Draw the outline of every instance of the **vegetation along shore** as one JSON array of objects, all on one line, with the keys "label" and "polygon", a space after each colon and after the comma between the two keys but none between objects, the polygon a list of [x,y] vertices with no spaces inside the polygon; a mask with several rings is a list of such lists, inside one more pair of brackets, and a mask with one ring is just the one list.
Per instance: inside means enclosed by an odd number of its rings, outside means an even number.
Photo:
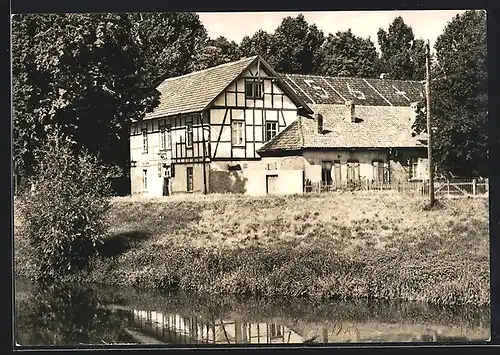
[{"label": "vegetation along shore", "polygon": [[[72,276],[80,281],[151,289],[191,291],[202,294],[230,294],[238,296],[274,297],[303,297],[315,300],[338,298],[404,299],[447,305],[466,304],[484,306],[490,303],[488,200],[484,198],[441,199],[437,208],[428,211],[425,199],[387,192],[374,193],[350,192],[320,195],[260,198],[228,195],[188,196],[173,196],[167,199],[148,199],[114,198],[111,204],[108,234],[88,269]],[[30,277],[29,248],[23,237],[15,235],[16,274],[22,277]],[[23,222],[16,218],[17,225]]]}]

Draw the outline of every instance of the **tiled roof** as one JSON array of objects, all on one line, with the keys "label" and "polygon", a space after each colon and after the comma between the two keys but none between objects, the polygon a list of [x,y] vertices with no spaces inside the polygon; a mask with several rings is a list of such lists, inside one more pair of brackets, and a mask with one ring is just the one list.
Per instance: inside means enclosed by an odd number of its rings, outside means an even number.
[{"label": "tiled roof", "polygon": [[254,56],[249,58],[245,58],[235,62],[228,63],[185,75],[164,80],[157,88],[160,93],[160,104],[151,112],[147,113],[144,119],[148,119],[167,116],[199,111],[203,110],[208,105],[234,80],[258,57]]},{"label": "tiled roof", "polygon": [[409,106],[412,102],[416,102],[423,99],[423,83],[416,81],[407,81],[384,79],[338,77],[294,74],[279,74],[294,91],[299,96],[308,104],[344,104],[345,100],[353,100],[355,104],[366,106]]},{"label": "tiled roof", "polygon": [[411,107],[373,106],[355,106],[355,112],[356,122],[351,122],[346,113],[347,108],[343,105],[334,105],[316,104],[310,105],[314,112],[323,116],[323,133],[317,133],[317,121],[311,118],[300,117],[283,131],[265,144],[259,149],[259,153],[268,153],[274,151],[297,150],[311,148],[392,148],[415,147],[425,147],[421,140],[426,138],[424,136],[412,137]]}]

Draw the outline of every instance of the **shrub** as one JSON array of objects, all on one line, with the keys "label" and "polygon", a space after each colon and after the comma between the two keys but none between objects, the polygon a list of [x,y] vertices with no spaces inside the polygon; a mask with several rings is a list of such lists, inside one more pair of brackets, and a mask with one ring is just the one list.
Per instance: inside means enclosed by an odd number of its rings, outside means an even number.
[{"label": "shrub", "polygon": [[19,231],[19,238],[25,240],[25,247],[21,253],[25,254],[25,260],[29,265],[29,277],[37,281],[54,281],[85,267],[97,251],[97,247],[106,231],[106,220],[110,205],[109,200],[110,193],[109,170],[99,164],[98,159],[83,151],[75,153],[70,142],[62,138],[51,138],[41,150],[41,168],[33,180],[35,184],[34,192],[24,194],[19,202],[19,210],[23,221]]}]

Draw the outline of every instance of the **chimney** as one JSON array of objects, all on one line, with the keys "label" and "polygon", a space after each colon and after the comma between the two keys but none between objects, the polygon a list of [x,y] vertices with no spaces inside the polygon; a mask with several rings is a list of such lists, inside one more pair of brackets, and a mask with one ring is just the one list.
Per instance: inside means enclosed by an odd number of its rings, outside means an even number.
[{"label": "chimney", "polygon": [[324,133],[323,132],[323,116],[321,114],[317,114],[316,116],[317,128],[317,132],[320,134]]},{"label": "chimney", "polygon": [[355,108],[354,101],[352,100],[346,100],[345,104],[346,108],[346,120],[350,120],[353,124],[354,123],[356,118],[355,113]]}]

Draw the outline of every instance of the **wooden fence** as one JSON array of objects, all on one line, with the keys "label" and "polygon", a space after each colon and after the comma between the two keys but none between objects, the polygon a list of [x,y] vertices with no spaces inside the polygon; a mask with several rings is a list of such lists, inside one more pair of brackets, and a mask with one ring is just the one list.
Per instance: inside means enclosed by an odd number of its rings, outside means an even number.
[{"label": "wooden fence", "polygon": [[[305,193],[322,193],[349,190],[353,191],[358,190],[362,190],[367,191],[371,190],[378,191],[391,190],[404,193],[417,193],[425,196],[429,195],[429,180],[417,181],[399,180],[388,182],[384,182],[370,181],[365,179],[355,182],[349,182],[335,183],[330,185],[319,183],[305,183]],[[463,196],[478,195],[487,195],[489,190],[488,179],[455,179],[451,180],[438,180],[434,181],[434,187],[435,195]]]}]

